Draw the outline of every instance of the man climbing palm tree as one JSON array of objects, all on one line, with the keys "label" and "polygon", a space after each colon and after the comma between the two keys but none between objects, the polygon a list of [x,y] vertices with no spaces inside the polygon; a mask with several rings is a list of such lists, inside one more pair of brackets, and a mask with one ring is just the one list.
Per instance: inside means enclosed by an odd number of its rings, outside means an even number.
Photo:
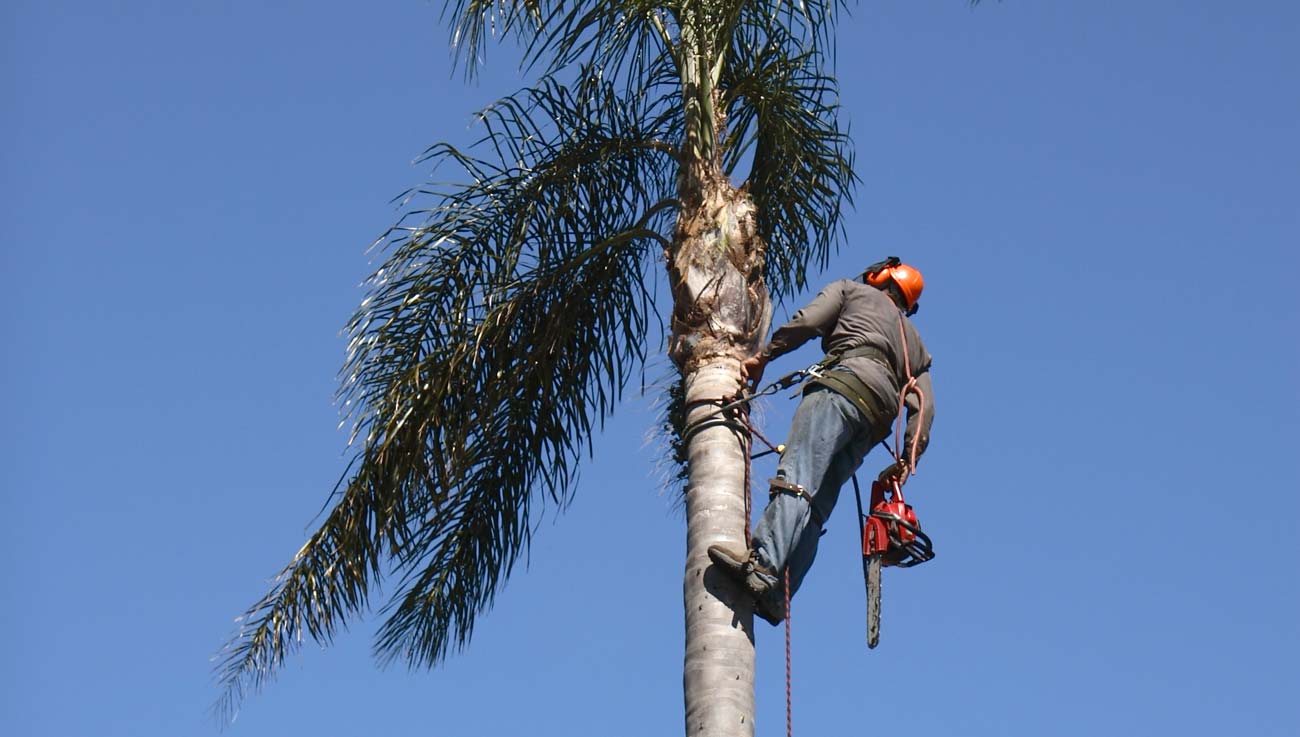
[{"label": "man climbing palm tree", "polygon": [[719,544],[708,549],[711,560],[745,587],[755,597],[755,613],[775,625],[785,618],[784,589],[780,575],[788,567],[790,595],[797,591],[815,556],[822,527],[833,510],[842,484],[855,472],[872,446],[888,437],[902,397],[906,396],[907,415],[903,460],[886,468],[881,477],[905,477],[927,445],[934,412],[930,374],[931,358],[908,316],[915,313],[924,282],[918,270],[893,258],[868,268],[860,280],[835,281],[775,333],[766,347],[741,365],[745,378],[757,386],[768,362],[819,336],[832,368],[810,382],[796,412],[776,477],[770,480],[771,499],[753,536],[752,549],[741,553]]},{"label": "man climbing palm tree", "polygon": [[[306,637],[324,643],[369,609],[381,588],[391,596],[374,646],[381,659],[433,667],[470,642],[475,626],[526,554],[547,504],[563,508],[573,499],[582,462],[624,392],[657,350],[646,337],[661,325],[674,373],[665,424],[685,471],[684,648],[683,679],[686,735],[752,737],[754,730],[754,646],[749,616],[735,617],[744,588],[710,585],[708,548],[741,541],[748,522],[744,471],[750,436],[725,423],[701,423],[741,387],[741,363],[761,345],[775,304],[804,287],[808,272],[835,251],[857,177],[835,80],[834,32],[843,2],[706,0],[592,3],[447,0],[453,47],[473,75],[487,42],[505,37],[520,43],[530,82],[479,112],[482,138],[468,149],[436,142],[421,160],[439,171],[435,181],[411,191],[413,209],[376,244],[384,255],[351,322],[339,396],[355,453],[318,524],[264,594],[250,607],[220,659],[221,714],[231,717],[244,695],[265,684]],[[863,343],[834,337],[861,294],[841,285],[825,299],[831,318],[822,333],[835,348],[859,347]],[[879,294],[874,316],[875,347],[896,352],[888,298]],[[773,531],[765,564],[784,564],[800,528]],[[825,378],[866,377],[870,358],[846,355],[844,367]],[[786,467],[789,483],[822,489],[823,473]],[[787,458],[828,466],[815,439]],[[805,341],[796,328],[766,358]],[[876,435],[884,421],[871,412],[856,421]],[[915,339],[917,369],[928,367],[928,357]],[[869,445],[845,455],[855,468]]]}]

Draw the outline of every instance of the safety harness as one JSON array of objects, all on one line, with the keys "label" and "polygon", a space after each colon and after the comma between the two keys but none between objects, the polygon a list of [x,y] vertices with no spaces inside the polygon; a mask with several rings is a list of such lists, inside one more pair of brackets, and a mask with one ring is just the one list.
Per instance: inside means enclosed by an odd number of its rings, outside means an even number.
[{"label": "safety harness", "polygon": [[892,367],[888,355],[882,350],[874,346],[863,345],[840,352],[830,354],[817,364],[818,368],[808,383],[808,387],[816,385],[824,386],[850,400],[863,414],[868,421],[892,415],[881,400],[856,374],[847,370],[834,370],[835,366],[846,359],[855,358],[868,358],[880,364],[892,373]]},{"label": "safety harness", "polygon": [[[868,358],[879,363],[892,373],[893,369],[887,352],[874,346],[863,345],[829,354],[820,361],[801,372],[808,377],[803,387],[803,394],[815,386],[823,386],[848,399],[862,414],[865,420],[873,422],[893,414],[873,391],[852,371],[834,369],[842,361],[853,358]],[[788,481],[780,476],[769,479],[769,494],[773,497],[782,493],[797,497],[808,503],[814,520],[821,526],[825,521],[822,514],[813,503],[812,497],[803,486]]]}]

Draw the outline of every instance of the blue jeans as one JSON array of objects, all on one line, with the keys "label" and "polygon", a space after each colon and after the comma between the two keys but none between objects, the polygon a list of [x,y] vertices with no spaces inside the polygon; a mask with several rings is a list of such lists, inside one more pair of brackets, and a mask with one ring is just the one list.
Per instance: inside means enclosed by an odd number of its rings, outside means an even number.
[{"label": "blue jeans", "polygon": [[785,449],[778,466],[777,476],[804,488],[811,499],[784,492],[773,494],[751,538],[759,563],[779,574],[789,565],[791,596],[797,590],[815,557],[823,523],[829,518],[838,498],[841,487],[859,467],[868,451],[889,433],[889,419],[866,418],[850,400],[824,386],[813,386],[803,397],[795,413]]}]

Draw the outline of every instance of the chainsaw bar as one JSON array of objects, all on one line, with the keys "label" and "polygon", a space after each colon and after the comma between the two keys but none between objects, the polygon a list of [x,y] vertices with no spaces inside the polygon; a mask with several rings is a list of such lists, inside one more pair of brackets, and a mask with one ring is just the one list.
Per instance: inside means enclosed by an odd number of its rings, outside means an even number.
[{"label": "chainsaw bar", "polygon": [[878,554],[864,557],[864,570],[866,583],[867,601],[867,642],[868,648],[874,649],[879,642],[881,607],[882,556]]}]

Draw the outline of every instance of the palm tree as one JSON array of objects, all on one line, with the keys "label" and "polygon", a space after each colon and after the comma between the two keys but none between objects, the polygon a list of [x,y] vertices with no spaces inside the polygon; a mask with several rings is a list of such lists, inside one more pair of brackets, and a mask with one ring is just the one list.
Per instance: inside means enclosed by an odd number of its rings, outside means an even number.
[{"label": "palm tree", "polygon": [[[355,455],[322,522],[243,621],[218,665],[226,712],[273,674],[304,635],[323,642],[363,609],[381,576],[398,581],[375,645],[379,658],[430,667],[470,640],[476,616],[489,605],[529,543],[541,505],[567,502],[594,430],[612,413],[629,379],[647,360],[646,336],[662,321],[651,282],[662,253],[672,293],[668,353],[681,375],[670,416],[680,441],[684,423],[697,422],[740,388],[739,363],[759,346],[769,327],[772,303],[802,289],[809,266],[822,266],[840,235],[839,218],[855,177],[829,68],[836,0],[611,0],[571,4],[552,0],[450,0],[452,41],[472,70],[483,44],[494,34],[517,38],[538,81],[481,111],[482,139],[468,151],[440,142],[426,153],[449,179],[410,193],[417,207],[379,241],[386,258],[368,282],[369,294],[351,320],[340,398],[353,427]],[[686,463],[685,696],[687,734],[752,735],[754,634],[748,604],[727,582],[706,575],[708,545],[743,542],[747,521],[744,489],[748,434],[726,424],[704,423],[679,449]]]}]

